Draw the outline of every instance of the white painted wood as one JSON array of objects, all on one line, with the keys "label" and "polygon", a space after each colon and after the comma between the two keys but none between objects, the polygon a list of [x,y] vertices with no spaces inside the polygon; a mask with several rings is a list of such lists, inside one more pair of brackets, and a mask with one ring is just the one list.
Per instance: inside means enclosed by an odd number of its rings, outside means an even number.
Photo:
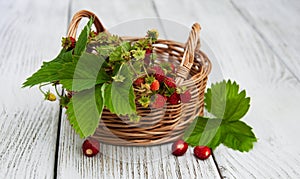
[{"label": "white painted wood", "polygon": [[[299,44],[299,27],[295,21],[299,15],[299,1],[257,1],[253,2],[227,1],[196,1],[188,0],[184,1],[174,0],[154,1],[154,6],[152,1],[89,1],[72,1],[72,13],[80,9],[88,9],[94,11],[103,21],[106,28],[111,28],[122,22],[139,18],[156,17],[156,10],[160,16],[187,26],[185,32],[185,28],[173,29],[163,21],[166,32],[175,31],[181,34],[188,34],[188,28],[196,21],[202,25],[201,37],[206,43],[202,48],[207,52],[211,47],[212,53],[208,53],[213,63],[212,81],[220,80],[224,77],[233,79],[239,82],[242,88],[246,88],[252,99],[252,107],[245,119],[254,129],[259,141],[255,146],[254,150],[248,153],[239,153],[221,146],[214,152],[223,176],[229,178],[300,178],[300,145],[298,141],[299,131],[299,108],[300,102],[299,88]],[[20,89],[22,81],[40,67],[42,60],[49,60],[55,56],[59,50],[60,38],[66,33],[68,2],[62,1],[41,2],[36,1],[19,0],[14,2],[0,1],[0,28],[0,83],[3,84],[0,92],[0,178],[53,178],[54,174],[55,148],[58,114],[58,103],[43,102],[42,96],[37,89]],[[218,172],[212,158],[203,162],[195,159],[192,154],[192,149],[183,157],[176,158],[170,155],[170,145],[143,148],[131,147],[118,147],[101,144],[101,154],[94,158],[84,157],[81,152],[81,146],[82,140],[74,133],[65,117],[62,122],[59,150],[57,174],[58,178],[219,178]]]},{"label": "white painted wood", "polygon": [[191,149],[182,157],[176,157],[171,154],[171,144],[149,147],[130,147],[114,146],[105,144],[101,144],[100,148],[101,152],[96,156],[92,158],[89,158],[83,155],[81,147],[83,140],[78,137],[70,126],[66,118],[64,118],[62,123],[61,139],[59,157],[58,178],[120,178],[177,178],[219,178],[219,175],[212,158],[211,158],[206,161],[199,161],[194,157]]},{"label": "white painted wood", "polygon": [[[124,147],[101,144],[101,154],[93,158],[87,158],[82,154],[81,147],[83,140],[78,137],[71,128],[64,114],[62,122],[61,133],[58,162],[58,178],[134,178],[147,178],[151,179],[170,178],[220,178],[212,157],[206,161],[200,161],[195,158],[191,149],[182,157],[177,158],[171,155],[171,144],[151,147]],[[109,29],[113,29],[114,32],[120,32],[118,24],[126,21],[143,18],[156,17],[151,1],[137,1],[131,0],[129,1],[119,2],[111,1],[83,1],[73,2],[72,7],[72,14],[78,10],[83,9],[88,9],[93,11],[100,17],[104,24]],[[144,29],[145,33],[147,28]]]},{"label": "white painted wood", "polygon": [[[253,127],[259,141],[255,146],[254,150],[246,154],[233,151],[224,147],[220,147],[215,151],[215,155],[223,176],[227,178],[299,178],[300,174],[300,163],[299,159],[300,149],[299,140],[297,139],[300,134],[298,127],[300,123],[298,119],[299,114],[300,98],[299,92],[300,86],[298,81],[293,74],[295,71],[291,71],[283,65],[279,57],[284,59],[291,67],[293,64],[296,69],[297,64],[293,62],[293,57],[276,55],[260,34],[253,30],[252,24],[246,21],[229,1],[193,1],[189,0],[182,2],[172,0],[162,1],[154,1],[161,17],[171,19],[184,24],[189,25],[195,21],[199,21],[203,28],[201,37],[206,41],[213,51],[215,56],[212,76],[218,76],[219,72],[226,78],[234,79],[240,83],[242,88],[246,88],[249,94],[252,98],[252,106],[248,114],[244,120]],[[268,9],[277,8],[276,3],[268,3]],[[286,35],[293,35],[288,33],[296,30],[294,29],[289,29]],[[281,43],[281,41],[276,41],[276,38],[272,38],[275,44]],[[216,67],[219,63],[221,71],[216,71]],[[294,36],[294,41],[299,41],[298,36]],[[256,23],[257,28],[261,29],[260,24]],[[173,8],[164,8],[171,4]],[[259,7],[260,1],[254,2]],[[272,14],[266,14],[265,19]],[[269,31],[281,30],[276,28]],[[248,6],[243,6],[245,10]],[[284,10],[288,13],[288,8]],[[277,26],[281,26],[280,21]],[[269,30],[265,29],[265,34]],[[293,49],[289,48],[286,52]],[[288,28],[294,28],[292,25]],[[174,15],[180,13],[180,15]]]},{"label": "white painted wood", "polygon": [[299,32],[300,28],[299,22],[300,16],[300,5],[299,1],[275,0],[265,0],[258,3],[254,1],[244,1],[232,0],[231,3],[239,12],[242,16],[253,28],[265,41],[272,50],[274,54],[276,54],[283,64],[289,68],[300,81],[300,70],[299,72],[300,64],[300,46],[299,42],[300,36]]},{"label": "white painted wood", "polygon": [[0,13],[1,17],[0,24],[0,82],[1,86],[0,93],[0,179],[13,178],[53,178],[54,168],[56,142],[57,124],[59,113],[58,103],[43,102],[43,95],[39,92],[37,88],[30,89],[21,89],[21,86],[27,77],[40,67],[42,60],[49,60],[55,56],[59,49],[60,38],[66,31],[66,19],[68,2],[55,0],[50,2],[42,1],[37,1],[20,0],[16,1],[0,1]]}]

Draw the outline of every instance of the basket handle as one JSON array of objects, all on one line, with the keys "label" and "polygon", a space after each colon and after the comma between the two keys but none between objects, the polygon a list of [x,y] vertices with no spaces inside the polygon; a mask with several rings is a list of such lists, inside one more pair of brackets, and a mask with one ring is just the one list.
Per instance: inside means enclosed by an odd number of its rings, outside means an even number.
[{"label": "basket handle", "polygon": [[85,10],[80,10],[82,11],[79,11],[75,14],[74,15],[70,23],[68,30],[67,36],[70,37],[74,37],[75,39],[79,23],[83,17],[90,18],[88,19],[93,18],[94,20],[94,22],[93,22],[96,28],[97,33],[103,32],[106,31],[106,30],[97,16],[93,13],[89,11]]},{"label": "basket handle", "polygon": [[196,50],[200,48],[200,33],[201,27],[198,23],[194,23],[190,32],[188,39],[186,43],[182,61],[180,65],[177,70],[177,76],[175,80],[176,82],[176,84],[180,84],[187,78],[192,67],[194,62],[194,55]]}]

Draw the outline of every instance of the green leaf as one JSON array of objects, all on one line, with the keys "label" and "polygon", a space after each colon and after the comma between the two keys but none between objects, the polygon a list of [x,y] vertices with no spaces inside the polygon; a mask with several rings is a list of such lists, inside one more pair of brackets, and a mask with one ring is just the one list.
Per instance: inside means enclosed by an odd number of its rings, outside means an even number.
[{"label": "green leaf", "polygon": [[253,143],[256,142],[257,142],[257,140],[254,133],[252,132],[252,128],[243,122],[241,121],[233,121],[235,122],[230,122],[225,125],[222,126],[222,130],[225,131],[226,131],[226,135],[223,141],[223,144],[228,147],[232,148],[232,149],[241,151],[242,152],[246,151],[247,152],[251,149],[253,148]]},{"label": "green leaf", "polygon": [[222,119],[211,119],[204,117],[199,117],[201,116],[197,117],[186,131],[184,137],[185,141],[190,145],[195,146],[201,145],[202,146],[208,146],[214,149],[215,148],[222,142],[221,128],[219,128],[222,123]]},{"label": "green leaf", "polygon": [[110,54],[109,59],[109,60],[113,62],[114,61],[121,61],[123,60],[122,55],[125,52],[129,52],[131,48],[131,46],[130,42],[123,42],[119,45],[121,46],[116,47],[114,51]]},{"label": "green leaf", "polygon": [[111,113],[116,113],[113,106],[112,99],[112,91],[111,93],[112,84],[105,84],[107,83],[103,84],[101,91],[102,91],[102,97],[104,100],[105,107],[110,110]]},{"label": "green leaf", "polygon": [[23,87],[31,87],[42,83],[49,82],[58,81],[60,78],[58,73],[57,72],[62,68],[62,64],[64,63],[71,62],[72,60],[72,51],[66,51],[63,49],[56,58],[49,62],[43,62],[43,64],[40,69],[36,72],[23,83]]},{"label": "green leaf", "polygon": [[234,82],[232,83],[230,80],[226,82],[225,80],[221,82],[220,83],[212,84],[211,88],[208,89],[206,94],[205,95],[205,106],[208,111],[209,112],[217,117],[227,121],[233,121],[241,119],[248,111],[250,106],[250,98],[246,97],[246,93],[244,90],[240,92],[239,91],[239,85]]},{"label": "green leaf", "polygon": [[116,49],[116,47],[112,45],[100,45],[100,46],[96,48],[97,52],[104,57],[109,57],[112,52]]},{"label": "green leaf", "polygon": [[253,148],[253,143],[257,141],[256,137],[252,131],[252,128],[240,120],[247,112],[249,108],[250,104],[250,98],[246,96],[245,90],[239,92],[239,86],[234,81],[233,84],[230,80],[214,84],[208,89],[205,95],[205,106],[208,111],[217,118],[197,117],[192,124],[186,131],[184,137],[185,141],[192,146],[203,145],[207,146],[214,149],[221,144],[223,144],[232,149],[242,151],[240,152],[248,151]]},{"label": "green leaf", "polygon": [[219,119],[213,119],[202,117],[197,117],[194,121],[192,125],[189,127],[184,136],[184,140],[190,145],[195,146],[201,145],[202,146],[207,146],[214,149],[222,143],[228,147],[237,150],[242,151],[240,152],[248,151],[253,148],[253,143],[257,141],[257,140],[253,132],[251,127],[241,121],[225,122]]},{"label": "green leaf", "polygon": [[121,75],[125,77],[123,81],[124,82],[114,82],[111,84],[106,84],[105,89],[102,90],[105,101],[105,105],[111,112],[116,114],[119,115],[126,115],[135,114],[136,112],[135,97],[134,90],[132,84],[132,80],[133,76],[127,64],[123,64],[121,68],[120,67],[119,75]]},{"label": "green leaf", "polygon": [[74,51],[74,55],[81,56],[82,53],[86,51],[86,47],[88,42],[88,38],[91,30],[91,26],[92,26],[94,20],[92,19],[94,18],[90,18],[89,22],[87,24],[81,32],[76,43]]},{"label": "green leaf", "polygon": [[107,74],[103,68],[106,64],[105,60],[100,56],[84,52],[80,58],[79,59],[77,63],[67,63],[62,66],[61,70],[59,70],[60,82],[63,86],[65,88],[68,90],[73,91],[80,91],[82,90],[91,88],[98,84],[101,84],[106,82],[110,80],[111,79]]},{"label": "green leaf", "polygon": [[66,113],[71,124],[75,131],[79,134],[81,138],[84,138],[89,136],[93,134],[98,126],[100,118],[102,114],[103,106],[104,106],[101,94],[101,88],[100,86],[96,86],[96,88],[86,90],[79,92],[72,96],[71,100],[67,106],[67,110]]}]

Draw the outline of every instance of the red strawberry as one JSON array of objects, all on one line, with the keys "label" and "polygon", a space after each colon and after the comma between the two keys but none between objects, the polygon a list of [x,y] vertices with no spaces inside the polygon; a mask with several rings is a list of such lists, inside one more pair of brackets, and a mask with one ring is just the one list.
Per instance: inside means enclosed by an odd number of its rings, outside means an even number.
[{"label": "red strawberry", "polygon": [[174,144],[173,142],[172,149],[172,154],[176,156],[181,156],[186,152],[188,148],[188,144],[184,141],[183,140],[180,140],[176,141]]},{"label": "red strawberry", "polygon": [[136,86],[139,86],[140,88],[141,84],[144,84],[145,82],[145,78],[144,77],[140,77],[136,79],[133,84]]},{"label": "red strawberry", "polygon": [[165,77],[165,76],[164,72],[162,68],[158,66],[154,66],[154,67],[150,69],[150,70],[154,72],[154,75],[156,79],[160,82],[163,82]]},{"label": "red strawberry", "polygon": [[150,44],[149,43],[145,49],[146,51],[146,55],[149,54],[153,53],[152,52],[152,45]]},{"label": "red strawberry", "polygon": [[174,79],[169,77],[165,77],[164,79],[164,83],[170,88],[176,88],[175,80]]},{"label": "red strawberry", "polygon": [[162,108],[165,104],[166,100],[165,97],[159,94],[156,94],[154,97],[154,101],[151,105],[151,107],[156,108]]},{"label": "red strawberry", "polygon": [[180,95],[181,101],[183,103],[187,103],[191,100],[191,96],[190,91],[188,91],[184,92],[184,93]]},{"label": "red strawberry", "polygon": [[152,91],[157,91],[159,89],[160,85],[159,81],[157,80],[155,80],[151,83],[150,88]]},{"label": "red strawberry", "polygon": [[64,38],[63,36],[62,41],[62,47],[68,50],[74,49],[76,44],[76,40],[72,37],[66,37]]},{"label": "red strawberry", "polygon": [[173,73],[175,73],[175,65],[172,63],[170,63],[170,67],[171,67]]},{"label": "red strawberry", "polygon": [[84,154],[88,157],[92,157],[99,153],[100,145],[98,140],[91,138],[87,138],[89,139],[86,139],[82,145],[82,149]]},{"label": "red strawberry", "polygon": [[209,147],[205,146],[196,146],[194,149],[194,155],[198,158],[202,160],[204,160],[208,158],[211,154],[211,149]]},{"label": "red strawberry", "polygon": [[168,102],[173,105],[179,104],[180,100],[180,95],[175,92],[168,98]]}]

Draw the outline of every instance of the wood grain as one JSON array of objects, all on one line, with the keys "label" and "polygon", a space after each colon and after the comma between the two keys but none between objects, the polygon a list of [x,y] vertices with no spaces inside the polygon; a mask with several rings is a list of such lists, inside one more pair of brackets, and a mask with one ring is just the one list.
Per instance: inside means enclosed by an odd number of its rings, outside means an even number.
[{"label": "wood grain", "polygon": [[240,1],[232,0],[231,3],[233,6],[241,15],[251,26],[253,30],[261,37],[280,61],[287,69],[291,71],[294,76],[300,81],[300,70],[299,72],[300,64],[300,44],[299,46],[300,33],[299,35],[300,26],[298,22],[300,17],[300,5],[299,1],[274,0],[276,1],[266,0],[256,4],[254,1]]},{"label": "wood grain", "polygon": [[30,89],[21,89],[22,84],[28,76],[38,69],[42,63],[42,60],[49,60],[55,56],[59,49],[60,36],[64,34],[66,30],[66,20],[68,2],[62,1],[36,1],[20,0],[18,1],[0,1],[0,12],[1,16],[0,25],[0,81],[1,85],[0,94],[0,153],[0,178],[53,178],[56,142],[57,124],[59,113],[58,103],[44,102],[42,94],[36,88]]},{"label": "wood grain", "polygon": [[[210,46],[214,56],[213,61],[213,71],[211,76],[218,76],[221,72],[223,78],[230,78],[240,83],[242,88],[246,88],[249,96],[252,96],[251,108],[244,120],[253,127],[259,141],[255,146],[254,150],[246,154],[233,151],[224,147],[218,148],[215,152],[216,161],[221,169],[222,176],[230,178],[298,178],[300,174],[299,171],[299,151],[300,147],[297,137],[300,133],[297,126],[299,125],[298,116],[298,108],[300,104],[300,97],[298,92],[300,88],[298,80],[291,70],[286,66],[282,62],[266,42],[241,15],[233,5],[228,1],[185,1],[184,5],[176,1],[156,1],[155,3],[159,13],[162,18],[172,19],[183,24],[188,25],[197,20],[202,26],[202,38]],[[292,62],[293,60],[285,56],[286,61]],[[172,2],[172,8],[164,8]],[[173,16],[178,12],[182,12],[181,16]],[[268,3],[270,10],[272,8],[273,3]],[[260,30],[259,23],[254,25]],[[217,66],[220,71],[216,70]]]},{"label": "wood grain", "polygon": [[[182,157],[177,158],[171,155],[171,144],[151,147],[124,147],[101,144],[101,154],[93,158],[88,158],[83,155],[81,149],[82,141],[74,132],[63,114],[60,148],[59,146],[58,170],[57,174],[58,178],[68,178],[70,177],[79,178],[159,178],[220,178],[212,157],[206,161],[200,161],[195,158],[191,149]],[[119,3],[102,1],[80,1],[72,4],[72,14],[78,10],[83,9],[89,9],[96,13],[102,21],[104,25],[114,33],[121,32],[126,33],[131,31],[131,33],[136,32],[134,35],[143,35],[147,29],[147,25],[151,28],[149,23],[154,24],[159,28],[161,28],[159,23],[155,24],[155,22],[148,19],[144,19],[144,24],[139,21],[133,21],[135,29],[128,28],[127,24],[119,24],[125,21],[136,20],[140,18],[150,18],[158,16],[155,12],[151,1],[137,1],[132,0],[124,2],[119,1]],[[142,25],[143,29],[139,29],[137,24]],[[189,36],[187,32],[186,38]]]}]

